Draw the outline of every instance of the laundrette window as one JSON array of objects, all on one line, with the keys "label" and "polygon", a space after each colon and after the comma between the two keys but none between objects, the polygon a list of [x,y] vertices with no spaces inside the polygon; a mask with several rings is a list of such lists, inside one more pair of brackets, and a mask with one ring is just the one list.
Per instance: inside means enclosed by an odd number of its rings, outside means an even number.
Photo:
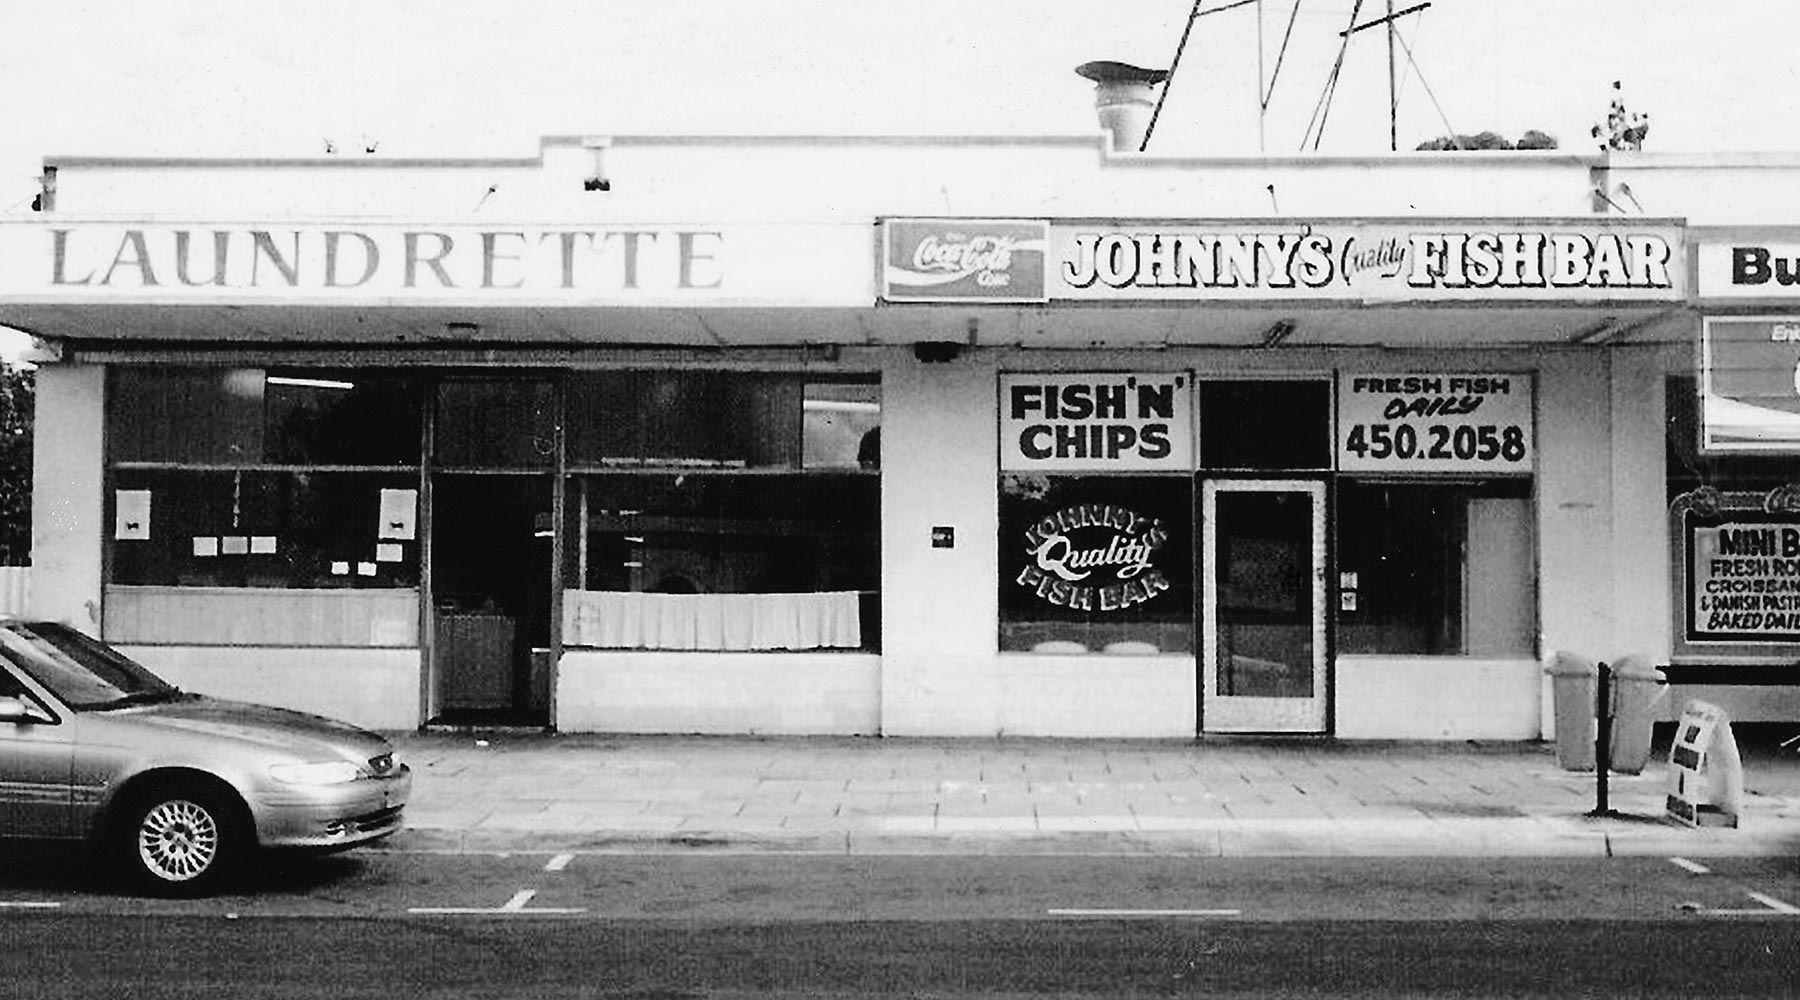
[{"label": "laundrette window", "polygon": [[[418,510],[421,398],[418,382],[403,373],[366,369],[210,367],[121,367],[110,373],[107,424],[109,474],[104,631],[118,641],[303,645],[416,645],[416,594],[420,573]],[[319,592],[302,600],[294,590]]]},{"label": "laundrette window", "polygon": [[126,367],[114,370],[109,389],[108,450],[114,463],[164,463],[245,467],[272,465],[418,466],[421,412],[418,384],[403,374],[369,370]]},{"label": "laundrette window", "polygon": [[879,385],[871,378],[834,379],[782,373],[628,371],[578,374],[570,384],[569,465],[583,473],[570,478],[566,495],[564,641],[571,646],[626,649],[760,650],[879,650]]},{"label": "laundrette window", "polygon": [[1338,651],[1348,654],[1406,654],[1486,656],[1531,656],[1535,649],[1535,601],[1530,480],[1516,478],[1468,482],[1395,482],[1340,480],[1337,493]]},{"label": "laundrette window", "polygon": [[1000,616],[999,645],[1002,650],[1060,654],[1106,653],[1143,655],[1192,651],[1192,478],[1187,475],[1050,475],[1010,473],[1001,475],[999,487]]},{"label": "laundrette window", "polygon": [[417,474],[343,471],[126,469],[113,472],[116,536],[112,549],[110,582],[125,585],[288,588],[370,588],[417,587],[419,571],[409,509],[400,527],[384,529],[383,497],[404,499],[408,509],[417,486]]}]

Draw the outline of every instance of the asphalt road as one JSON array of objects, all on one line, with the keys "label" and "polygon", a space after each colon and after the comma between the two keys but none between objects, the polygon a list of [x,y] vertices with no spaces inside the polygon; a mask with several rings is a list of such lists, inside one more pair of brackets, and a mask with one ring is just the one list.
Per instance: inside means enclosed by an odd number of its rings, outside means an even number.
[{"label": "asphalt road", "polygon": [[1157,857],[866,857],[714,854],[509,856],[361,853],[268,866],[229,895],[187,902],[121,897],[73,852],[33,848],[0,856],[0,995],[27,997],[392,997],[1083,996],[1790,996],[1800,983],[1800,862],[1795,859],[1200,859]]}]

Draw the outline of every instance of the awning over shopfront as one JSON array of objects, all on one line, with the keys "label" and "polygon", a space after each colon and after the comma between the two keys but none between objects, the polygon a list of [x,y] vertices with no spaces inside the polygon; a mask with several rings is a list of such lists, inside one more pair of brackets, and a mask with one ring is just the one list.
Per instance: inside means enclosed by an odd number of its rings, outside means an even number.
[{"label": "awning over shopfront", "polygon": [[939,343],[1052,349],[1323,346],[1460,347],[1683,340],[1694,334],[1681,229],[1664,219],[1613,225],[1595,220],[1236,221],[1219,222],[908,219],[866,223],[696,225],[663,223],[429,225],[355,220],[249,223],[48,217],[0,223],[0,323],[73,348],[164,344],[314,347],[730,347]]}]

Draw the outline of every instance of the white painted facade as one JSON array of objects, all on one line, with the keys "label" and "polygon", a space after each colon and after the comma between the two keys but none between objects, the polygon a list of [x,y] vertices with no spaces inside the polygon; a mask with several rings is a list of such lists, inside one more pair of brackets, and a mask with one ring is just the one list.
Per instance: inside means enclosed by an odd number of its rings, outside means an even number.
[{"label": "white painted facade", "polygon": [[[465,293],[415,305],[376,300],[329,306],[274,297],[167,308],[130,294],[6,286],[0,320],[62,345],[64,361],[39,368],[32,612],[103,633],[106,478],[103,426],[106,365],[128,355],[349,360],[424,338],[434,362],[510,367],[608,363],[610,342],[706,349],[681,361],[751,367],[765,361],[879,375],[882,395],[880,653],[674,653],[569,649],[554,670],[553,725],[565,731],[1190,738],[1203,728],[1197,656],[1062,656],[998,651],[997,380],[1002,373],[1143,370],[1252,375],[1414,370],[1522,372],[1535,376],[1537,466],[1534,477],[1537,649],[1515,658],[1343,655],[1329,665],[1330,733],[1353,739],[1537,739],[1552,722],[1542,658],[1559,649],[1611,660],[1632,652],[1666,664],[1673,646],[1664,452],[1664,377],[1692,373],[1703,302],[1574,302],[1229,307],[877,304],[876,221],[884,217],[1331,220],[1604,218],[1635,212],[1696,227],[1781,224],[1768,214],[1800,175],[1800,159],[1509,152],[1208,160],[1108,153],[1099,137],[1005,138],[653,137],[554,138],[518,158],[424,162],[343,157],[293,162],[71,159],[54,160],[54,211],[0,222],[0,232],[76,222],[471,225],[605,224],[814,225],[869,232],[866,280],[840,268],[821,300],[714,308],[702,303],[501,306]],[[141,645],[128,650],[182,687],[320,712],[379,728],[408,729],[426,722],[423,650]],[[1672,719],[1686,696],[1706,696],[1740,720],[1800,718],[1799,684],[1679,687],[1658,711]],[[441,332],[453,321],[475,322],[500,345],[465,351]],[[913,343],[956,342],[967,348],[949,363],[921,363]],[[1278,348],[1257,345],[1273,317],[1299,317],[1298,331]],[[954,548],[931,547],[933,528],[954,527]],[[0,260],[9,269],[43,267],[28,254]],[[598,175],[611,190],[583,190]]]}]

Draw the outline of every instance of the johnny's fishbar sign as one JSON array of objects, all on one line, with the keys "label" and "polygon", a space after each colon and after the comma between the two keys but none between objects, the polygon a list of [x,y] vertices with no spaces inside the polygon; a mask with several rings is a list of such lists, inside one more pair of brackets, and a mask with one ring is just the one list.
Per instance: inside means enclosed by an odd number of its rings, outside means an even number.
[{"label": "johnny's fishbar sign", "polygon": [[1532,417],[1533,381],[1530,374],[1436,373],[1378,374],[1344,372],[1339,374],[1339,423],[1338,466],[1342,471],[1430,473],[1516,473],[1532,471],[1535,450]]},{"label": "johnny's fishbar sign", "polygon": [[1690,524],[1688,573],[1690,584],[1687,637],[1691,641],[1800,642],[1800,523],[1745,520],[1710,526]]},{"label": "johnny's fishbar sign", "polygon": [[1028,560],[1015,582],[1051,604],[1083,612],[1113,612],[1139,605],[1170,589],[1171,583],[1152,562],[1169,536],[1161,522],[1120,506],[1108,504],[1081,504],[1056,511],[1030,526],[1024,540]]},{"label": "johnny's fishbar sign", "polygon": [[1000,379],[1001,470],[1007,471],[1039,471],[1190,470],[1192,453],[1191,378],[1184,373],[1088,373],[1080,374],[1005,374]]},{"label": "johnny's fishbar sign", "polygon": [[1346,299],[1374,301],[1503,299],[1528,300],[1681,299],[1684,272],[1679,226],[1597,225],[1588,221],[1497,220],[1488,224],[1426,220],[1408,224],[1258,224],[1157,222],[1052,223],[1050,299],[1172,299],[1185,300]]}]

